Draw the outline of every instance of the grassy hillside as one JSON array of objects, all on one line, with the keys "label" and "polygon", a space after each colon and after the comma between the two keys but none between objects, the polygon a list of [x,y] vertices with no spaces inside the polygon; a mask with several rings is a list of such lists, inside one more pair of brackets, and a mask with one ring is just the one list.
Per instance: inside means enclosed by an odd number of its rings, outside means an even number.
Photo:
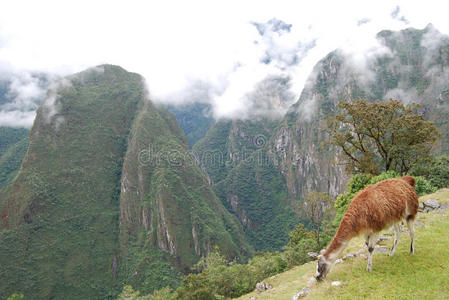
[{"label": "grassy hillside", "polygon": [[[367,260],[361,257],[349,258],[342,263],[336,264],[324,281],[316,284],[306,299],[447,299],[449,295],[449,254],[447,250],[449,245],[449,210],[442,213],[419,213],[415,236],[416,252],[413,256],[409,254],[409,234],[404,231],[401,235],[396,253],[393,257],[389,257],[387,253],[376,254],[373,259],[373,271],[369,273],[365,271]],[[311,262],[263,281],[273,285],[273,289],[258,294],[254,292],[243,296],[238,299],[254,299],[258,300],[269,299],[290,299],[303,288],[307,286],[310,279],[316,272],[316,262]],[[420,202],[429,199],[435,199],[443,203],[449,203],[449,188],[433,194],[421,197]],[[361,238],[353,239],[343,254],[357,252],[362,248],[363,242]],[[380,244],[389,248],[393,240],[386,240]],[[341,285],[337,287],[331,286],[332,281],[342,281]]]}]

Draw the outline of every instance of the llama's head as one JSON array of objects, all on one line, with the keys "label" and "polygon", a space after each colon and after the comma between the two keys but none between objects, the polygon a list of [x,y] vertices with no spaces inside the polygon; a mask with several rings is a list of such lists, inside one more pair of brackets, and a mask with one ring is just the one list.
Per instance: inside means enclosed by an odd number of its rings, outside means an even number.
[{"label": "llama's head", "polygon": [[316,280],[320,280],[324,279],[330,270],[332,265],[330,261],[325,258],[324,256],[320,255],[319,257],[318,255],[317,272],[315,276]]}]

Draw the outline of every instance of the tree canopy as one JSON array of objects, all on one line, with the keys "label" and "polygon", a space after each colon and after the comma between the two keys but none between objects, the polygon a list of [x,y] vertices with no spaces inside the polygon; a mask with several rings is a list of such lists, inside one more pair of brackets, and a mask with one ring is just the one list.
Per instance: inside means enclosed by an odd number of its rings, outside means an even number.
[{"label": "tree canopy", "polygon": [[408,172],[413,165],[429,158],[430,152],[439,135],[437,128],[432,122],[425,120],[423,115],[417,112],[421,105],[416,104],[404,106],[400,101],[391,99],[389,101],[368,103],[362,99],[352,102],[339,102],[340,112],[329,118],[329,130],[332,137],[330,142],[340,148],[343,159],[350,173],[365,173],[375,175],[391,170],[404,174]]}]

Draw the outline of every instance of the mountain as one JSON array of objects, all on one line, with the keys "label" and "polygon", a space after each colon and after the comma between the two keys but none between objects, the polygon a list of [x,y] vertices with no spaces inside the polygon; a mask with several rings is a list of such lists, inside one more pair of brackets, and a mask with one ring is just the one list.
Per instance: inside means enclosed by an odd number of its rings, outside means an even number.
[{"label": "mountain", "polygon": [[252,254],[252,248],[246,243],[241,225],[224,207],[211,190],[203,173],[189,158],[187,142],[173,115],[164,109],[155,107],[148,98],[142,77],[116,66],[102,65],[63,79],[51,87],[39,109],[30,134],[28,150],[15,180],[0,191],[0,295],[4,296],[20,290],[29,299],[85,299],[114,297],[126,282],[147,291],[167,285],[177,285],[181,272],[188,270],[214,247],[218,246],[227,257],[243,260]]},{"label": "mountain", "polygon": [[295,214],[288,197],[285,179],[268,157],[266,147],[269,140],[275,131],[277,124],[276,120],[259,118],[251,121],[247,120],[222,120],[213,125],[204,138],[194,145],[193,150],[199,161],[202,169],[208,174],[209,181],[215,192],[227,208],[237,216],[244,227],[247,238],[256,250],[279,250],[288,240],[288,233],[298,223],[299,219]]},{"label": "mountain", "polygon": [[[338,103],[343,100],[364,99],[368,101],[382,101],[395,98],[406,103],[416,102],[422,105],[422,113],[437,125],[442,135],[434,154],[449,154],[449,39],[430,25],[422,30],[409,28],[398,32],[383,31],[378,34],[379,45],[357,57],[342,50],[334,50],[316,64],[298,100],[281,120],[269,122],[236,120],[217,122],[193,147],[202,168],[208,174],[212,186],[224,205],[237,216],[244,227],[248,239],[256,249],[279,249],[285,241],[291,225],[300,220],[292,215],[295,211],[301,216],[301,202],[308,193],[315,190],[335,196],[343,191],[348,177],[338,158],[338,150],[329,143],[330,137],[327,131],[327,117],[336,113]],[[266,164],[262,167],[254,161],[262,161]],[[256,139],[264,140],[259,146]]]},{"label": "mountain", "polygon": [[180,128],[182,129],[186,137],[190,147],[193,147],[194,144],[206,135],[207,132],[215,122],[211,111],[212,109],[210,104],[206,103],[195,102],[181,105],[168,105],[167,109],[175,115]]},{"label": "mountain", "polygon": [[29,141],[29,130],[22,128],[0,127],[0,188],[1,188],[12,182],[15,176],[16,176],[27,150]]}]

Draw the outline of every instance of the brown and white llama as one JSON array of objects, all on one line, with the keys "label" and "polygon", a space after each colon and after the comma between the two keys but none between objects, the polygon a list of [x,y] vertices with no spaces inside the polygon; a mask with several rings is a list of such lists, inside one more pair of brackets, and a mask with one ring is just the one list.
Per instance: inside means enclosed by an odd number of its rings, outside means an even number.
[{"label": "brown and white llama", "polygon": [[410,249],[410,253],[414,255],[414,221],[419,205],[418,200],[418,196],[414,188],[415,182],[414,178],[410,176],[405,176],[401,178],[384,180],[374,185],[366,187],[356,195],[348,207],[342,219],[339,227],[331,243],[318,260],[316,279],[321,280],[327,275],[333,264],[352,238],[360,235],[364,235],[368,249],[368,260],[367,271],[371,271],[372,267],[372,259],[373,253],[378,237],[380,231],[393,225],[395,230],[395,234],[393,246],[390,252],[390,256],[394,255],[400,234],[400,221],[405,220],[409,229],[411,242]]}]

